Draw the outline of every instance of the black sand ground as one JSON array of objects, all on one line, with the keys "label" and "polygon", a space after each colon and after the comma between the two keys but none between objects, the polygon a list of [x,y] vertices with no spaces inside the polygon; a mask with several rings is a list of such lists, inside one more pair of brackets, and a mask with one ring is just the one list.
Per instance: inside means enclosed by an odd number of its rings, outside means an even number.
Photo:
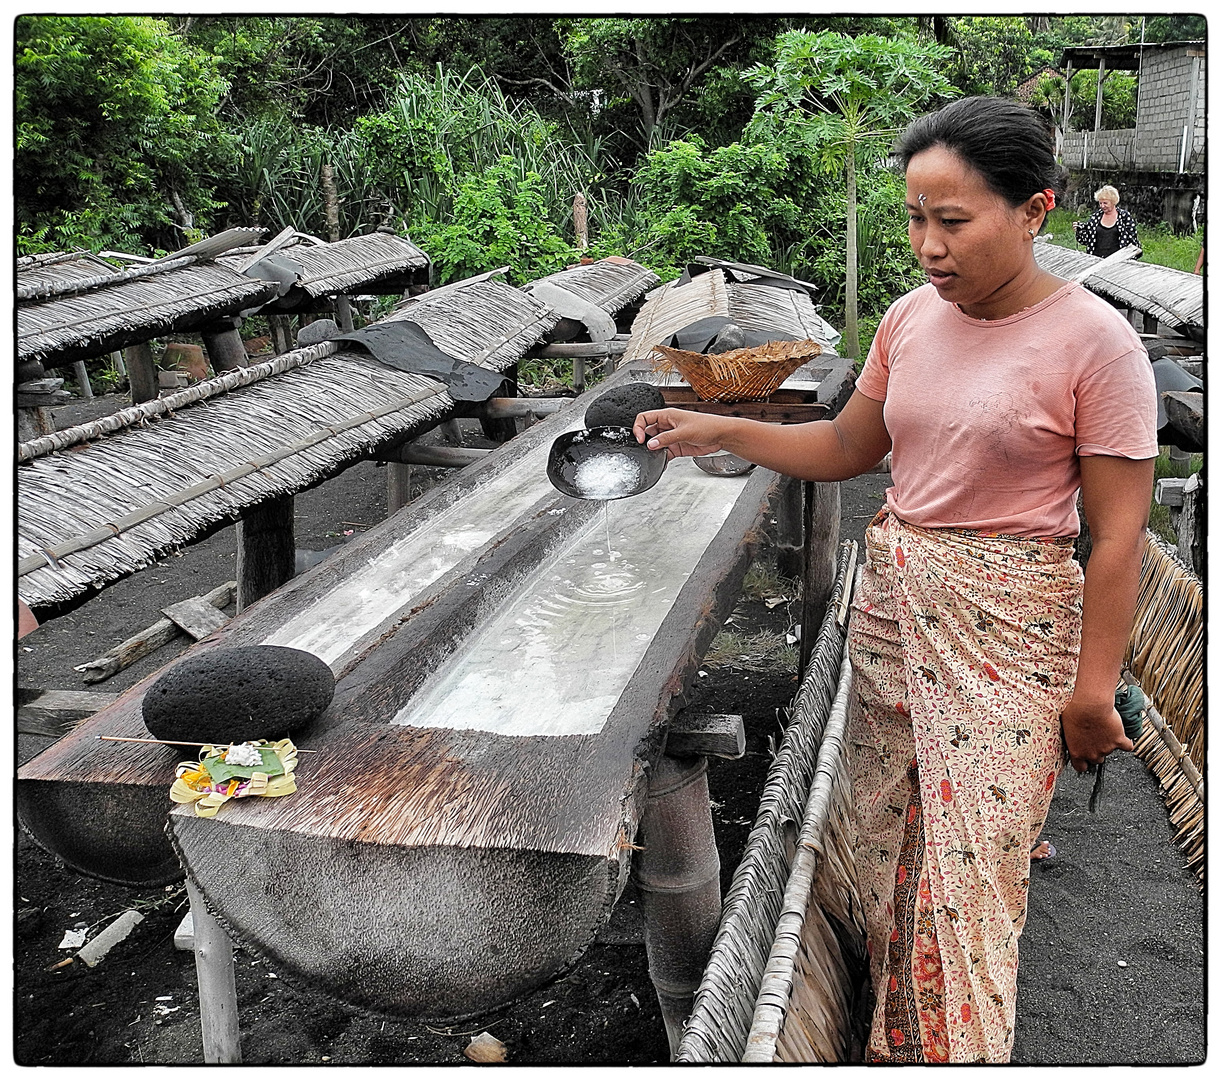
[{"label": "black sand ground", "polygon": [[[1022,940],[1015,1064],[1195,1064],[1206,1059],[1203,897],[1174,844],[1155,778],[1130,755],[1112,757],[1107,793],[1097,815],[1086,812],[1090,782],[1068,772],[1058,786],[1046,832],[1059,851],[1053,861],[1032,868],[1029,920]],[[132,890],[80,877],[19,835],[15,843],[14,1054],[19,1064],[201,1063],[199,1014],[193,958],[172,946],[186,898],[172,890]],[[668,1059],[664,1032],[648,975],[640,923],[630,886],[609,924],[575,970],[542,990],[474,1023],[449,1027],[377,1017],[288,985],[263,959],[238,950],[237,973],[243,1057],[247,1064],[460,1064],[471,1034],[487,1029],[507,1044],[511,1063],[656,1065]],[[48,623],[18,645],[18,684],[58,689],[90,689],[72,667],[103,654],[106,649],[159,619],[159,607],[207,591],[235,575],[234,530],[227,529],[105,590],[83,607]],[[779,738],[778,714],[796,690],[792,672],[731,663],[706,666],[700,704],[746,716],[749,753],[739,762],[714,762],[709,782],[726,886],[748,833],[769,759],[768,738]],[[321,551],[385,518],[385,472],[366,462],[297,499],[297,546]],[[47,969],[65,955],[56,949],[65,929],[110,918],[138,902],[159,902],[131,936],[95,968]],[[881,502],[886,479],[875,475],[842,484],[842,538],[857,538]],[[795,615],[790,605],[743,602],[734,618],[743,629],[787,629]],[[169,647],[92,689],[119,692],[173,658],[179,650]],[[77,403],[59,419],[60,427],[120,407],[120,400]],[[46,739],[20,737],[19,762],[46,746]]]}]

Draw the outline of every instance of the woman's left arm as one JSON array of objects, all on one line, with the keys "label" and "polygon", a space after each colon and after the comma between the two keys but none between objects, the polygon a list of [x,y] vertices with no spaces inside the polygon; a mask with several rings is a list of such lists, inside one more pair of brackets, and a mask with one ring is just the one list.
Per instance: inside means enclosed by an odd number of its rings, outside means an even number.
[{"label": "woman's left arm", "polygon": [[1091,455],[1080,458],[1083,509],[1090,533],[1091,545],[1085,575],[1080,656],[1073,694],[1061,717],[1071,763],[1078,772],[1101,762],[1112,749],[1132,750],[1133,744],[1124,734],[1122,721],[1114,706],[1115,692],[1134,617],[1153,480],[1153,459],[1137,460],[1105,455]]}]

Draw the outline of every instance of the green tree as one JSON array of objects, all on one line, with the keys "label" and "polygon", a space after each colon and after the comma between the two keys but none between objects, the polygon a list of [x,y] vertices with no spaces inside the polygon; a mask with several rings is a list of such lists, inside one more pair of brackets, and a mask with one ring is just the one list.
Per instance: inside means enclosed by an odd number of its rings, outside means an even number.
[{"label": "green tree", "polygon": [[15,155],[15,208],[19,246],[24,250],[154,244],[171,250],[196,237],[216,209],[210,182],[224,157],[226,136],[215,114],[226,87],[211,57],[188,48],[160,19],[132,16],[23,16],[16,19],[14,81]]},{"label": "green tree", "polygon": [[749,56],[760,43],[770,42],[782,20],[732,16],[665,17],[626,17],[574,18],[564,27],[564,49],[573,70],[575,86],[607,98],[601,107],[613,107],[616,96],[629,98],[638,119],[638,145],[645,151],[656,146],[669,128],[667,123],[681,104],[690,100],[708,75],[721,66]]},{"label": "green tree", "polygon": [[469,176],[461,181],[452,209],[444,223],[426,223],[420,238],[432,256],[442,283],[509,265],[511,279],[516,285],[558,271],[574,260],[577,254],[548,219],[548,205],[538,174],[518,175],[515,159],[505,155],[497,164],[480,175]]},{"label": "green tree", "polygon": [[753,141],[775,141],[809,157],[816,167],[828,173],[844,173],[846,188],[845,326],[843,338],[844,355],[859,356],[857,176],[858,164],[881,157],[899,130],[935,98],[954,96],[955,90],[938,69],[950,55],[946,47],[866,34],[852,39],[833,32],[789,31],[778,37],[775,65],[757,65],[743,75],[758,91],[756,114],[747,130]]},{"label": "green tree", "polygon": [[767,144],[743,145],[738,143],[709,149],[697,136],[691,136],[652,151],[633,177],[633,185],[640,191],[644,226],[636,254],[664,277],[672,276],[697,254],[766,264],[780,269],[787,262],[785,242],[800,231],[801,208],[798,202],[803,185],[780,148]]}]

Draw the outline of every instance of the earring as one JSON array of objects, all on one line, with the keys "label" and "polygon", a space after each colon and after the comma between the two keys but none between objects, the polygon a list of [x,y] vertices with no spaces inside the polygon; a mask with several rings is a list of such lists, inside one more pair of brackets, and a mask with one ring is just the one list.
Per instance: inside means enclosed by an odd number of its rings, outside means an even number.
[{"label": "earring", "polygon": [[1031,229],[1028,230],[1029,235],[1033,237],[1036,235],[1035,230]]}]

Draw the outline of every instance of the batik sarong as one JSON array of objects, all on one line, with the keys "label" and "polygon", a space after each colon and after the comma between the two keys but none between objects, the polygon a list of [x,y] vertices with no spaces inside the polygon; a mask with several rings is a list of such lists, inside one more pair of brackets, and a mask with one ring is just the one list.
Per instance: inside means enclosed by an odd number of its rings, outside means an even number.
[{"label": "batik sarong", "polygon": [[1071,695],[1079,646],[1082,578],[1069,538],[1037,539],[991,536],[959,530],[915,528],[883,510],[866,531],[866,564],[854,603],[848,644],[856,685],[851,716],[851,769],[859,818],[857,860],[876,1003],[868,1051],[869,1060],[900,1062],[1006,1062],[1012,1049],[1019,938],[1025,919],[1031,848],[1038,839],[1064,758],[1058,716]]}]

